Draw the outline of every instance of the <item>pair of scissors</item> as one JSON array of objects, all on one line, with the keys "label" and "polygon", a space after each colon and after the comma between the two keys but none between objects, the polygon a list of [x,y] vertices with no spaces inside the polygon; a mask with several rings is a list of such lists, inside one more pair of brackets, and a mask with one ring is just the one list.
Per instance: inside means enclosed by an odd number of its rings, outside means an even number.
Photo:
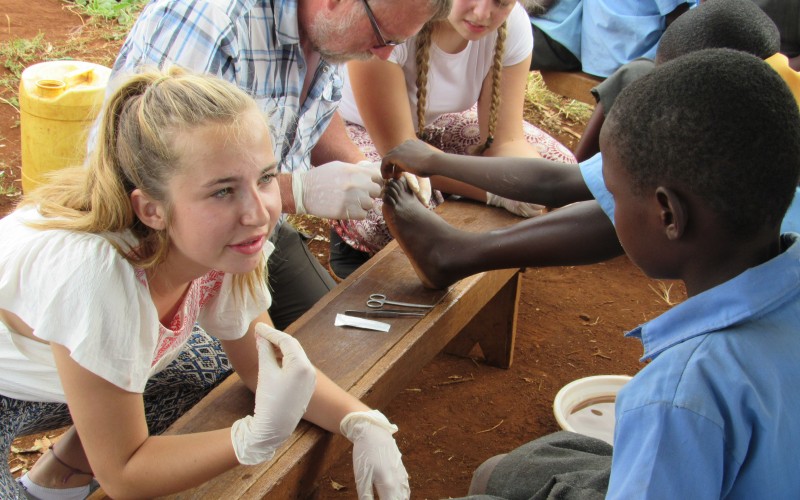
[{"label": "pair of scissors", "polygon": [[434,305],[420,304],[401,302],[389,300],[385,294],[378,293],[374,293],[369,296],[366,304],[369,308],[378,309],[382,308],[385,305],[392,305],[396,306],[420,309],[430,309],[434,307]]},{"label": "pair of scissors", "polygon": [[370,309],[366,310],[346,310],[343,314],[350,316],[357,316],[369,318],[372,317],[423,317],[426,313],[414,311],[407,311],[396,309]]}]

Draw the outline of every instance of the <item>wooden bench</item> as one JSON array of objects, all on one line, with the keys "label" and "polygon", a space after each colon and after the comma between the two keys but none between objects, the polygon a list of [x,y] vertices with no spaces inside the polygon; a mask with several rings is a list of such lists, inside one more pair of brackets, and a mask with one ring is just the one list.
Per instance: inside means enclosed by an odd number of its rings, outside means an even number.
[{"label": "wooden bench", "polygon": [[549,90],[555,93],[592,105],[597,104],[590,90],[603,80],[602,78],[587,74],[579,71],[573,72],[549,71],[540,71],[545,84]]},{"label": "wooden bench", "polygon": [[[394,241],[331,291],[286,330],[299,339],[312,362],[334,381],[373,408],[384,408],[433,357],[443,350],[465,357],[479,344],[487,363],[508,369],[512,362],[520,281],[520,269],[492,271],[465,278],[446,290],[428,290],[423,287],[402,250]],[[255,466],[238,466],[196,488],[170,497],[175,499],[264,498],[304,498],[312,493],[325,473],[351,445],[345,438],[333,435],[302,420],[298,428],[270,462]],[[252,411],[254,402],[252,394],[234,373],[168,429],[167,434],[179,434],[223,428]],[[385,333],[333,326],[336,314],[348,309],[364,309],[367,297],[377,291],[397,300],[437,305],[422,318],[390,318],[391,330]],[[521,220],[504,210],[466,201],[447,201],[436,210],[443,218],[456,227],[474,231],[483,231],[512,224]],[[96,491],[90,499],[106,498],[102,491]]]}]

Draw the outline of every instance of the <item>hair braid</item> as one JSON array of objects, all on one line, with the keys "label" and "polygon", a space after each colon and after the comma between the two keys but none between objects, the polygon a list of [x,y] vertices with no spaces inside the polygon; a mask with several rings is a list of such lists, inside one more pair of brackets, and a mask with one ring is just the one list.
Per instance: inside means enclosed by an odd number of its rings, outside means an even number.
[{"label": "hair braid", "polygon": [[433,23],[428,22],[422,29],[416,37],[417,44],[415,54],[417,69],[417,76],[416,80],[417,92],[417,135],[419,139],[426,140],[425,125],[425,117],[427,106],[427,93],[428,73],[430,65],[430,48],[432,40]]},{"label": "hair braid", "polygon": [[497,116],[501,100],[500,87],[501,77],[507,32],[507,24],[505,21],[498,29],[493,61],[492,72],[492,89],[486,142],[479,148],[477,154],[482,155],[486,150],[490,148],[494,140],[494,133],[496,129],[497,121]]}]

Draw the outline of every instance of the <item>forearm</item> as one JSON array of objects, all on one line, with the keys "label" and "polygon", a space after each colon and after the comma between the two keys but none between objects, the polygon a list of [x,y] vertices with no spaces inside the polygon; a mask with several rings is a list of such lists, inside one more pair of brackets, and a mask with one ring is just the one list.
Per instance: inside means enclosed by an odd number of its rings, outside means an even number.
[{"label": "forearm", "polygon": [[258,323],[263,323],[273,327],[275,327],[267,310],[253,320],[244,336],[236,340],[221,340],[220,342],[234,370],[244,384],[255,394],[258,382],[259,364],[255,328]]},{"label": "forearm", "polygon": [[312,165],[321,165],[333,161],[342,161],[350,163],[356,163],[366,159],[363,154],[356,145],[352,142],[347,134],[344,121],[336,111],[333,116],[328,126],[312,150],[311,157]]},{"label": "forearm", "polygon": [[333,433],[339,433],[339,425],[344,416],[355,411],[366,411],[370,408],[345,391],[319,370],[317,371],[316,387],[303,418]]},{"label": "forearm", "polygon": [[293,194],[292,187],[293,180],[291,173],[282,173],[277,176],[280,191],[282,207],[281,212],[287,214],[292,214],[296,213],[296,206]]},{"label": "forearm", "polygon": [[503,157],[530,158],[541,158],[541,156],[534,146],[527,141],[524,136],[510,140],[502,141],[495,140],[489,148],[481,155],[484,157],[498,158]]},{"label": "forearm", "polygon": [[572,202],[591,199],[592,195],[585,183],[577,165],[560,163],[538,158],[496,158],[476,157],[448,154],[438,154],[431,157],[425,169],[430,175],[441,175],[455,179],[507,198],[554,207],[562,206]]},{"label": "forearm", "polygon": [[185,490],[198,485],[230,469],[238,464],[232,445],[230,428],[206,432],[172,436],[150,436],[120,468],[108,468],[100,473],[94,468],[96,476],[106,494],[114,498],[151,498]]},{"label": "forearm", "polygon": [[[475,264],[481,263],[474,273],[498,268],[585,265],[601,262],[623,254],[613,226],[596,201],[592,200],[574,204],[545,215],[524,221],[509,227],[493,231],[483,236],[476,244],[476,252],[471,259]],[[498,245],[497,241],[502,241],[503,245]]]}]

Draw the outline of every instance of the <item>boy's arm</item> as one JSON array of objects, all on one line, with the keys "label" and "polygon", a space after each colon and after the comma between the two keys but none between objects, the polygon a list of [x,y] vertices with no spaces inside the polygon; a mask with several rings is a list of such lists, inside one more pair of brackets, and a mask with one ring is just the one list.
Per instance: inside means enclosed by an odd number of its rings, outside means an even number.
[{"label": "boy's arm", "polygon": [[383,158],[382,165],[384,177],[398,177],[403,170],[422,176],[443,176],[458,180],[510,199],[556,207],[579,201],[591,199],[592,195],[584,181],[578,165],[561,163],[539,158],[492,158],[457,155],[435,152],[420,141],[414,140],[405,142],[391,151]]}]

